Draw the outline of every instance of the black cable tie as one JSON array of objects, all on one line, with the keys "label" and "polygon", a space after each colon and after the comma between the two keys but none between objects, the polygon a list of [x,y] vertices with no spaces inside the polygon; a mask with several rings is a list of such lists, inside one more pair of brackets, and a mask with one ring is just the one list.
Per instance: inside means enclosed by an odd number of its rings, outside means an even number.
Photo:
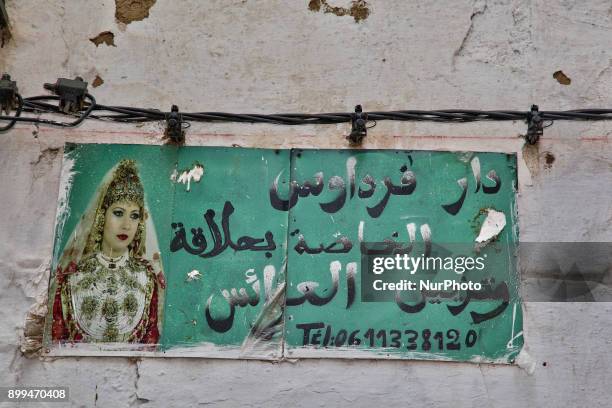
[{"label": "black cable tie", "polygon": [[45,83],[43,87],[59,96],[59,110],[65,113],[76,113],[82,110],[84,106],[84,99],[87,94],[87,82],[84,82],[82,78],[77,76],[74,80],[59,77],[55,84]]},{"label": "black cable tie", "polygon": [[10,112],[15,109],[17,102],[17,98],[18,90],[16,81],[11,81],[11,78],[9,74],[6,73],[1,76],[0,82],[0,116],[4,111],[8,115],[10,115]]},{"label": "black cable tie", "polygon": [[183,123],[182,116],[177,105],[172,105],[171,112],[166,115],[166,125],[165,136],[169,138],[174,142],[178,144],[183,144],[185,140],[185,132],[183,129]]},{"label": "black cable tie", "polygon": [[531,109],[527,115],[527,121],[528,127],[527,132],[525,136],[525,140],[531,145],[535,145],[543,135],[543,129],[544,129],[542,116],[540,114],[539,109],[537,105],[532,105]]},{"label": "black cable tie", "polygon": [[351,114],[351,120],[352,126],[350,134],[345,138],[348,140],[350,145],[360,145],[365,137],[367,136],[367,128],[366,126],[368,118],[368,115],[362,111],[362,105],[356,105],[355,109],[355,113]]}]

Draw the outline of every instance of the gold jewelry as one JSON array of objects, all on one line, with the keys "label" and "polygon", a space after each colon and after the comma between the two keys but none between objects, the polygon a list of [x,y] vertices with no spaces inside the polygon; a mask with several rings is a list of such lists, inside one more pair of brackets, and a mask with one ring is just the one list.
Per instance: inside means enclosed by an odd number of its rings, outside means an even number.
[{"label": "gold jewelry", "polygon": [[134,160],[127,160],[123,159],[119,164],[113,175],[112,179],[107,190],[102,207],[106,210],[114,203],[120,201],[131,201],[139,205],[141,208],[144,207],[144,190],[137,172],[136,164]]},{"label": "gold jewelry", "polygon": [[136,257],[140,257],[146,252],[144,239],[142,239],[145,235],[145,226],[144,215],[140,221],[132,243],[130,245],[131,255]]}]

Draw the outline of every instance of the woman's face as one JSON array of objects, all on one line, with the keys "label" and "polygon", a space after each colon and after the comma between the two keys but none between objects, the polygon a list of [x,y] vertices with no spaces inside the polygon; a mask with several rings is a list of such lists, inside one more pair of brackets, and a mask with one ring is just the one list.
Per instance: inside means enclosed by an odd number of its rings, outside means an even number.
[{"label": "woman's face", "polygon": [[127,251],[135,236],[140,221],[142,217],[139,205],[131,201],[120,201],[113,204],[106,210],[102,244],[102,251],[106,256],[116,257],[122,255]]}]

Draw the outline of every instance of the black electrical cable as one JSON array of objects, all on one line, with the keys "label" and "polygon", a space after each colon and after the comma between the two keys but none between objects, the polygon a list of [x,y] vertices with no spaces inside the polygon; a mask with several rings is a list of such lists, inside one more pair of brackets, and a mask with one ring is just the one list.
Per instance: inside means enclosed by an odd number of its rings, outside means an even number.
[{"label": "black electrical cable", "polygon": [[76,127],[88,117],[96,106],[96,99],[91,94],[87,93],[86,92],[85,97],[90,100],[88,109],[76,120],[73,122],[66,124],[62,126],[69,127]]},{"label": "black electrical cable", "polygon": [[[96,101],[92,94],[86,93],[85,96],[89,101],[88,108],[83,112],[79,116],[75,121],[67,123],[44,119],[28,117],[20,117],[0,116],[0,120],[7,120],[11,119],[15,122],[23,122],[63,127],[76,127],[86,119],[89,117],[96,105]],[[60,111],[54,106],[42,103],[34,102],[43,99],[56,99],[56,97],[48,96],[40,97],[27,98],[21,102],[22,104],[35,113],[40,112],[62,114],[66,114]]]},{"label": "black electrical cable", "polygon": [[3,127],[0,127],[0,132],[4,132],[10,130],[18,122],[18,118],[19,118],[22,112],[24,104],[24,100],[23,99],[19,93],[16,93],[15,95],[17,99],[18,103],[15,115],[9,124]]},{"label": "black electrical cable", "polygon": [[[0,131],[5,131],[13,127],[16,122],[22,122],[65,127],[75,127],[87,119],[125,123],[136,123],[155,122],[167,120],[169,113],[155,109],[119,106],[99,105],[91,94],[86,93],[85,98],[89,101],[85,105],[86,109],[79,113],[67,113],[60,110],[58,106],[47,102],[60,100],[59,96],[54,95],[38,96],[21,99],[15,116],[0,116],[0,121],[9,121],[8,125],[0,129]],[[441,123],[464,123],[478,121],[529,121],[532,115],[530,111],[497,110],[489,111],[458,109],[446,110],[406,110],[366,112],[368,121],[394,120],[399,121],[425,121]],[[221,112],[180,112],[182,122],[220,122],[261,123],[291,126],[302,125],[351,123],[354,113],[343,112],[306,114],[302,113],[268,114],[253,113],[240,114]],[[560,120],[587,121],[612,120],[612,109],[577,109],[565,111],[538,111],[539,117],[543,120],[551,122]],[[68,116],[78,116],[76,120],[69,122],[62,122],[35,117],[22,117],[22,112],[37,114],[56,114]]]}]

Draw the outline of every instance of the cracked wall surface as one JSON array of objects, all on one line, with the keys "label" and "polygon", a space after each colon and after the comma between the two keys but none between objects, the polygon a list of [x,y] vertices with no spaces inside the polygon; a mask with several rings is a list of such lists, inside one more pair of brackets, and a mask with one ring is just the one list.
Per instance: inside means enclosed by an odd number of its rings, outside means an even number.
[{"label": "cracked wall surface", "polygon": [[[184,111],[275,112],[318,112],[349,111],[358,103],[366,110],[463,108],[526,110],[535,102],[543,110],[612,107],[612,8],[608,0],[539,2],[526,0],[495,0],[420,2],[370,0],[368,17],[361,20],[310,10],[310,2],[198,1],[83,2],[74,0],[7,0],[7,7],[12,23],[12,39],[0,49],[0,72],[10,72],[24,96],[43,94],[42,84],[63,77],[83,76],[99,103],[168,110],[175,103]],[[520,367],[428,362],[312,360],[273,364],[264,362],[187,359],[65,358],[40,360],[23,356],[25,318],[39,315],[46,291],[64,142],[162,144],[163,124],[125,125],[89,121],[76,130],[20,125],[0,139],[0,238],[0,359],[1,385],[69,385],[74,407],[173,406],[365,406],[383,403],[397,406],[604,407],[610,406],[612,305],[608,303],[525,303],[526,348],[536,369],[531,375]],[[424,123],[379,122],[367,135],[365,148],[467,150],[517,152],[519,161],[518,211],[521,241],[612,241],[612,207],[604,192],[612,189],[611,123],[557,122],[546,130],[538,147],[524,147],[520,134],[526,132],[524,123],[488,122],[460,125]],[[286,127],[238,124],[191,124],[186,144],[255,147],[344,147],[349,125]],[[133,7],[144,16],[127,24],[116,17],[118,3]],[[89,41],[104,32],[113,32],[113,46]],[[355,1],[327,0],[328,6],[350,9]],[[552,75],[561,70],[572,82],[564,85]],[[92,89],[96,77],[104,83]]]}]

